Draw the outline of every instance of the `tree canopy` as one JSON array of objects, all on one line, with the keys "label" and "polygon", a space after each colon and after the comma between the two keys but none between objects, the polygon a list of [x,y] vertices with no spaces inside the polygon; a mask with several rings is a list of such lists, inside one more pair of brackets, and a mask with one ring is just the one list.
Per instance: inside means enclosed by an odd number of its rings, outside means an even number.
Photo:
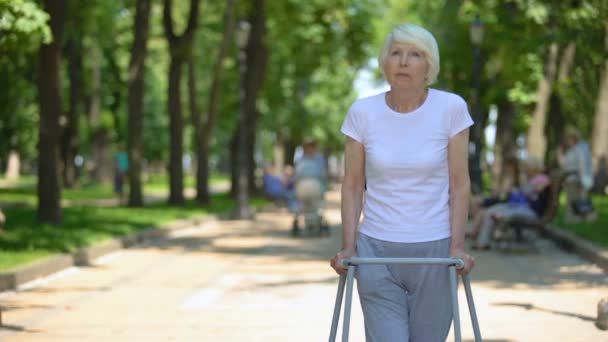
[{"label": "tree canopy", "polygon": [[[180,155],[206,157],[209,168],[215,172],[228,172],[231,167],[231,142],[237,131],[242,88],[238,47],[226,30],[235,28],[239,21],[250,21],[252,32],[262,32],[246,51],[249,68],[244,77],[250,81],[246,94],[254,105],[248,122],[254,132],[248,157],[256,162],[279,159],[288,162],[304,136],[315,136],[327,150],[338,155],[344,140],[338,129],[350,105],[358,96],[354,85],[361,69],[371,69],[380,80],[379,68],[371,66],[388,32],[399,22],[414,22],[431,30],[440,46],[441,68],[438,82],[432,86],[457,92],[473,105],[475,62],[481,63],[479,76],[480,126],[486,127],[492,107],[498,110],[496,147],[480,141],[481,145],[494,151],[498,161],[519,150],[538,155],[551,162],[565,125],[578,126],[586,139],[591,139],[596,161],[607,152],[608,143],[606,106],[607,62],[608,0],[587,0],[550,2],[515,0],[472,1],[433,0],[425,1],[401,0],[310,0],[201,2],[200,8],[187,1],[150,1],[147,49],[142,71],[142,151],[133,151],[148,170],[166,170],[170,155],[174,164],[179,163]],[[112,154],[128,142],[130,64],[134,56],[136,7],[141,1],[129,0],[92,2],[69,0],[54,15],[37,0],[0,0],[0,79],[5,86],[0,97],[0,165],[5,168],[12,150],[22,158],[22,173],[35,168],[41,163],[36,138],[43,125],[36,81],[49,72],[37,61],[45,44],[58,43],[61,108],[59,119],[62,159],[57,168],[67,170],[76,154],[84,158],[83,171],[97,181],[106,181],[103,168],[111,167]],[[479,47],[480,59],[476,61],[469,33],[470,24],[477,16],[483,23],[485,36]],[[53,38],[51,24],[61,20],[63,36]],[[196,168],[196,157],[191,164],[184,161],[185,174]],[[226,25],[226,13],[234,13],[234,24]],[[180,193],[183,184],[176,180],[173,191]],[[199,130],[211,117],[209,130]],[[177,43],[183,33],[190,41]],[[195,10],[199,20],[192,20],[191,9]],[[64,175],[63,186],[70,184],[68,175]],[[255,12],[259,22],[252,22]],[[178,178],[182,168],[175,168]],[[488,172],[489,162],[482,163]],[[218,53],[223,45],[226,53]]]}]

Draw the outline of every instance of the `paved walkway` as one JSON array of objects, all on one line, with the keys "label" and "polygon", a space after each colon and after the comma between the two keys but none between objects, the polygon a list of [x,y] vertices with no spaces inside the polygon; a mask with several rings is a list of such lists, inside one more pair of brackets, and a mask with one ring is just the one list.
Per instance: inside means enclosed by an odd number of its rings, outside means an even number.
[{"label": "paved walkway", "polygon": [[[0,293],[0,305],[4,307],[3,325],[0,329],[0,341],[92,341],[282,341],[327,341],[338,277],[327,264],[339,245],[339,228],[335,225],[329,238],[306,237],[295,239],[289,236],[290,216],[285,213],[268,212],[259,214],[254,222],[232,221],[209,222],[193,228],[174,232],[170,239],[156,241],[102,257],[91,267],[69,269],[46,279],[29,284],[14,292]],[[491,252],[476,253],[478,266],[472,276],[474,292],[485,342],[528,341],[608,341],[608,333],[596,329],[594,323],[597,301],[608,294],[608,278],[597,267],[573,255],[562,252],[545,240],[538,254],[508,255]],[[363,341],[362,321],[359,306],[355,302],[350,341]],[[327,216],[334,225],[339,222],[338,194],[330,193]],[[460,296],[464,341],[473,341],[464,298]]]}]

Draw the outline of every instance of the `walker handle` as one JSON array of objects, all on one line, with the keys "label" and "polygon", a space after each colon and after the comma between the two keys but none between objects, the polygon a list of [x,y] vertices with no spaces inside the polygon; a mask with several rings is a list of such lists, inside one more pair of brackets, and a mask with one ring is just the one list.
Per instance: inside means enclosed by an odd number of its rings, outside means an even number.
[{"label": "walker handle", "polygon": [[443,265],[454,266],[458,269],[462,269],[465,264],[463,259],[455,258],[385,258],[379,258],[353,257],[351,258],[343,259],[341,263],[342,267],[346,268],[350,265],[373,264],[405,264],[414,265],[418,264],[437,265]]}]

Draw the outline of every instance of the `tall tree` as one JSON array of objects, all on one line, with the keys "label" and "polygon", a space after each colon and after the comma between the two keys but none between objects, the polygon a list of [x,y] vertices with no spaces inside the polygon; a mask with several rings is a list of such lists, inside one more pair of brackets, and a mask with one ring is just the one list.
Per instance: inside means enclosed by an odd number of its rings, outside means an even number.
[{"label": "tall tree", "polygon": [[114,169],[113,168],[112,154],[110,147],[111,140],[110,137],[112,127],[108,124],[106,117],[107,113],[104,109],[104,83],[105,75],[102,71],[104,59],[103,53],[100,46],[96,44],[90,47],[88,58],[90,62],[90,85],[91,85],[89,97],[89,123],[91,131],[90,141],[91,147],[91,158],[93,162],[93,167],[91,175],[94,181],[98,182],[107,183],[111,182]]},{"label": "tall tree", "polygon": [[83,90],[84,86],[83,69],[83,49],[82,38],[80,34],[76,33],[70,36],[65,47],[65,52],[67,61],[69,84],[69,101],[67,115],[63,129],[61,133],[61,147],[62,173],[63,183],[65,187],[72,187],[76,180],[76,172],[74,160],[78,152],[79,142],[78,128],[79,126],[79,117],[83,102]]},{"label": "tall tree", "polygon": [[131,57],[129,65],[128,80],[128,124],[127,149],[129,164],[129,170],[128,174],[129,182],[129,192],[128,205],[132,207],[138,207],[143,206],[143,196],[141,174],[142,170],[143,152],[143,103],[144,81],[145,62],[147,53],[147,46],[149,31],[149,21],[151,5],[150,0],[137,0],[134,25],[134,38],[131,51]]},{"label": "tall tree", "polygon": [[169,168],[170,186],[169,203],[175,205],[181,205],[184,203],[183,186],[183,169],[182,165],[183,147],[183,123],[181,98],[181,80],[183,64],[190,58],[193,42],[194,35],[197,25],[199,14],[199,8],[200,0],[190,0],[190,13],[185,31],[180,35],[175,33],[171,12],[172,8],[172,0],[164,0],[163,17],[163,21],[166,39],[168,40],[171,58],[169,70],[168,103],[168,108],[170,120],[170,153]]},{"label": "tall tree", "polygon": [[244,218],[249,216],[246,202],[253,187],[255,135],[258,115],[256,104],[264,79],[268,55],[266,43],[266,8],[264,0],[252,0],[248,17],[248,22],[251,26],[251,31],[245,49],[245,60],[238,63],[245,63],[245,72],[241,81],[243,90],[242,107],[239,113],[239,120],[231,142],[232,166],[232,193],[236,195],[238,205],[237,216]]},{"label": "tall tree", "polygon": [[[194,115],[198,114],[193,110],[193,123],[195,131],[195,149],[197,157],[196,186],[196,199],[198,203],[203,204],[208,203],[210,198],[209,193],[209,150],[210,140],[215,127],[216,120],[220,98],[220,94],[223,72],[223,65],[227,55],[232,38],[234,29],[235,9],[235,0],[227,0],[223,18],[223,35],[215,64],[215,66],[212,71],[212,78],[209,92],[207,109],[204,121]],[[190,68],[190,78],[193,84],[195,77],[194,69]],[[194,96],[191,94],[191,101],[194,101]],[[192,83],[190,89],[196,88]]]},{"label": "tall tree", "polygon": [[[605,57],[600,77],[600,84],[596,102],[596,108],[594,120],[592,140],[592,151],[596,173],[594,185],[595,191],[603,193],[608,185],[608,96],[608,58]],[[605,56],[608,56],[608,20],[604,19],[605,30],[604,43]]]},{"label": "tall tree", "polygon": [[47,24],[49,15],[35,3],[23,0],[14,0],[10,1],[0,1],[0,12],[2,16],[0,27],[0,84],[6,85],[0,93],[0,159],[0,165],[6,166],[6,177],[18,177],[22,158],[28,159],[34,157],[36,153],[36,137],[38,133],[39,113],[36,103],[36,95],[34,75],[37,61],[34,57],[35,52],[39,50],[41,42],[51,42],[51,31]]},{"label": "tall tree", "polygon": [[[573,83],[571,77],[577,50],[581,40],[576,37],[590,28],[585,28],[589,21],[594,21],[596,15],[591,13],[598,10],[592,1],[571,1],[566,2],[530,3],[523,5],[531,18],[539,18],[536,23],[540,29],[537,33],[544,31],[549,27],[549,35],[545,36],[545,41],[539,41],[539,45],[545,49],[544,58],[545,63],[542,76],[538,81],[536,97],[536,103],[527,135],[527,146],[529,154],[542,160],[546,159],[551,148],[555,146],[561,139],[560,135],[567,118],[564,100],[565,96],[572,96]],[[576,124],[581,128],[582,120],[575,120]],[[552,127],[545,127],[550,120]],[[583,112],[581,107],[576,111]]]},{"label": "tall tree", "polygon": [[60,223],[62,214],[60,204],[61,188],[59,174],[59,134],[60,130],[59,121],[62,114],[61,86],[60,81],[61,45],[65,16],[66,0],[43,0],[43,6],[50,16],[50,23],[53,39],[50,43],[41,44],[39,55],[40,71],[38,82],[40,113],[40,119],[38,149],[39,153],[38,178],[38,217],[41,222]]},{"label": "tall tree", "polygon": [[498,114],[496,125],[496,136],[494,150],[494,162],[493,166],[494,186],[499,192],[501,197],[511,190],[507,185],[512,184],[513,179],[508,179],[513,175],[504,167],[517,158],[517,147],[514,141],[516,141],[515,118],[516,116],[514,104],[504,96],[497,102]]},{"label": "tall tree", "polygon": [[245,165],[239,165],[247,170],[249,191],[254,189],[254,172],[255,168],[254,155],[259,114],[259,110],[256,106],[260,92],[262,89],[265,77],[268,58],[266,10],[265,0],[254,0],[251,12],[249,16],[249,21],[251,24],[251,34],[246,49],[245,97],[244,102],[245,121],[242,133],[245,135],[245,146],[242,147],[247,149]]},{"label": "tall tree", "polygon": [[[560,57],[558,70],[556,79],[554,83],[554,88],[550,95],[548,106],[547,120],[552,125],[545,125],[545,143],[547,147],[552,147],[559,146],[563,139],[563,135],[566,122],[566,118],[563,106],[565,98],[568,94],[564,91],[568,86],[570,82],[570,76],[574,61],[576,49],[576,44],[570,41],[564,48]],[[548,161],[553,158],[554,149],[547,148],[543,153],[542,158]]]}]

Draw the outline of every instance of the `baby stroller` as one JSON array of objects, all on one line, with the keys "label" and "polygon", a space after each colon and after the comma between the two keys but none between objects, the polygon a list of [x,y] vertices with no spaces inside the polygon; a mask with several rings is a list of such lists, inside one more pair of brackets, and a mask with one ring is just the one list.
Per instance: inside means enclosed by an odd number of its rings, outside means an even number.
[{"label": "baby stroller", "polygon": [[294,214],[294,219],[292,229],[292,234],[296,236],[300,234],[299,216],[303,217],[305,230],[310,234],[327,235],[329,232],[329,228],[322,216],[322,211],[324,207],[324,185],[322,181],[316,178],[307,177],[299,179],[296,183],[295,188],[296,197],[298,201],[298,209]]},{"label": "baby stroller", "polygon": [[295,214],[292,230],[294,236],[299,235],[299,215],[303,216],[305,229],[309,233],[317,233],[321,235],[329,232],[328,226],[324,221],[322,217],[321,212],[324,206],[324,196],[327,185],[327,175],[324,158],[316,152],[316,143],[312,139],[307,139],[303,145],[303,156],[297,161],[295,168],[295,193],[298,204],[298,209]]}]

